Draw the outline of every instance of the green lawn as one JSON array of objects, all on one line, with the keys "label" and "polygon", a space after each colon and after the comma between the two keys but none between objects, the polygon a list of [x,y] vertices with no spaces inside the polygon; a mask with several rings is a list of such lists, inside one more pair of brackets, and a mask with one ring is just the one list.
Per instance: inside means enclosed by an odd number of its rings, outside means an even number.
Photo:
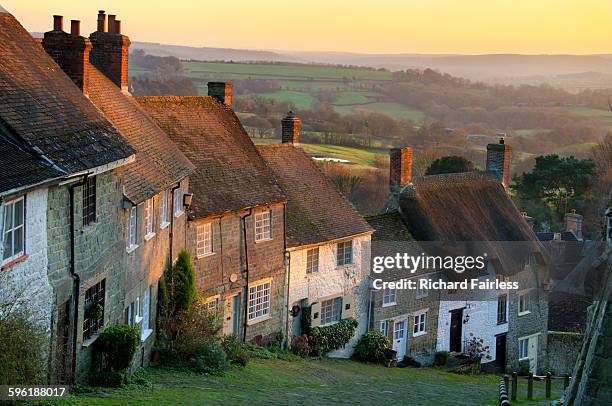
[{"label": "green lawn", "polygon": [[335,110],[342,114],[350,114],[360,110],[370,112],[374,112],[388,115],[397,119],[408,119],[417,122],[421,121],[425,116],[423,112],[411,109],[408,107],[398,103],[388,102],[375,102],[377,103],[372,103],[360,105],[344,106],[334,106]]},{"label": "green lawn", "polygon": [[285,90],[281,90],[271,93],[265,93],[259,94],[259,96],[276,100],[282,102],[291,102],[299,109],[310,109],[313,105],[316,99],[310,94],[305,92],[291,91]]},{"label": "green lawn", "polygon": [[[276,360],[254,360],[245,368],[233,368],[223,377],[209,377],[190,373],[149,368],[145,373],[146,379],[151,383],[150,387],[133,385],[119,389],[106,389],[70,397],[59,404],[86,405],[187,405],[220,404],[226,405],[245,404],[253,405],[266,404],[330,405],[337,404],[357,404],[372,405],[392,403],[397,404],[428,405],[496,405],[499,377],[492,375],[468,376],[449,373],[436,369],[387,368],[350,361],[324,359],[320,360],[302,360],[291,362]],[[539,389],[544,387],[543,382],[535,383],[536,395],[541,395]],[[560,388],[555,383],[555,395],[560,395]],[[536,402],[521,404],[546,405]]]}]

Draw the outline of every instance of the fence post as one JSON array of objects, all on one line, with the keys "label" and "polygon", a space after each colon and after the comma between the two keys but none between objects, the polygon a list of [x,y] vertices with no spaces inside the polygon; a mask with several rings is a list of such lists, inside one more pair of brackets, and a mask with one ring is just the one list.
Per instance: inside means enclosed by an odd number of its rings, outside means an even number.
[{"label": "fence post", "polygon": [[517,397],[518,383],[518,376],[517,372],[513,372],[512,375],[512,380],[511,399],[512,401],[516,401]]},{"label": "fence post", "polygon": [[551,396],[551,374],[552,373],[548,372],[546,374],[546,395],[545,393],[546,399],[549,399]]},{"label": "fence post", "polygon": [[509,376],[506,374],[504,374],[503,379],[505,384],[506,390],[508,390],[510,386],[509,383]]},{"label": "fence post", "polygon": [[528,391],[527,398],[528,400],[532,400],[533,398],[533,373],[530,372],[528,378]]},{"label": "fence post", "polygon": [[569,374],[566,374],[564,377],[564,390],[568,387],[570,382],[570,378]]}]

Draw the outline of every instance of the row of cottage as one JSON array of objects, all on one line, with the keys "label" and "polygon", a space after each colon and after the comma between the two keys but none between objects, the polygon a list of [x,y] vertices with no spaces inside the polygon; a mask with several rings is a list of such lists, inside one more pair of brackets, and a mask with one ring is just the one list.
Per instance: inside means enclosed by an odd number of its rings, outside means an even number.
[{"label": "row of cottage", "polygon": [[[88,38],[80,35],[80,22],[72,19],[69,33],[63,31],[63,18],[55,15],[53,30],[45,33],[42,40],[34,40],[12,15],[0,8],[0,229],[1,239],[0,299],[13,310],[21,309],[46,328],[49,338],[49,376],[51,381],[78,381],[86,378],[91,362],[91,345],[104,326],[126,322],[141,331],[141,347],[134,364],[147,365],[156,334],[157,290],[160,278],[185,247],[192,256],[199,295],[220,318],[223,334],[236,334],[244,340],[266,343],[281,332],[286,339],[302,334],[300,318],[309,313],[313,326],[324,326],[352,316],[359,321],[358,331],[347,346],[329,355],[347,358],[355,341],[369,328],[388,334],[398,355],[430,363],[435,350],[463,351],[469,336],[483,337],[497,366],[517,366],[519,359],[529,360],[534,371],[544,368],[546,349],[546,259],[531,228],[506,194],[511,149],[502,142],[488,147],[487,168],[496,176],[469,174],[411,177],[411,148],[392,149],[390,153],[390,182],[393,190],[386,213],[363,219],[299,146],[300,120],[290,112],[282,121],[282,144],[254,146],[232,109],[232,83],[209,82],[207,97],[132,97],[128,90],[128,37],[121,34],[121,21],[100,10],[96,30]],[[489,256],[486,269],[475,277],[519,281],[530,288],[518,291],[488,290],[470,296],[460,291],[375,289],[370,271],[370,256],[390,254],[406,244],[420,251],[415,241],[473,241],[472,251],[485,250]],[[506,254],[498,242],[527,241],[516,256]],[[454,275],[434,270],[427,276],[451,280]],[[407,276],[389,271],[381,276],[390,282]]]}]

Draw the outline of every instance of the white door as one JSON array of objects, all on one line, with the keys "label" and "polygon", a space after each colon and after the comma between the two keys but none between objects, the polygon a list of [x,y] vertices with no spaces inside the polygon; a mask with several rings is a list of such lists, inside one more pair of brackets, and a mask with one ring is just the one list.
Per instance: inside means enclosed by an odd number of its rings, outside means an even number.
[{"label": "white door", "polygon": [[393,348],[397,353],[397,358],[398,362],[403,360],[406,350],[407,320],[395,320],[393,327]]},{"label": "white door", "polygon": [[528,352],[530,371],[535,374],[537,371],[538,348],[538,335],[529,337],[528,344]]},{"label": "white door", "polygon": [[228,335],[235,334],[234,327],[234,319],[233,321],[235,311],[234,304],[236,296],[230,296],[226,298],[225,308],[223,314],[224,319],[223,322],[223,334]]}]

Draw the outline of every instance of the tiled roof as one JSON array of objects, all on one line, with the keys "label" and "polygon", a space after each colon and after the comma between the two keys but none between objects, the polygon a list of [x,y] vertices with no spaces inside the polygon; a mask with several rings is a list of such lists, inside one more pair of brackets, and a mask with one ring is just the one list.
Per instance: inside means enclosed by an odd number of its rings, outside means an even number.
[{"label": "tiled roof", "polygon": [[[537,236],[540,241],[550,241],[554,240],[555,233],[553,232],[540,232],[536,233]],[[578,241],[578,240],[573,232],[569,231],[565,231],[560,233],[561,241]]]},{"label": "tiled roof", "polygon": [[327,178],[310,158],[301,149],[290,144],[258,145],[259,151],[267,163],[271,167],[288,198],[286,226],[287,230],[287,246],[292,247],[320,243],[352,236],[373,231],[371,227]]},{"label": "tiled roof", "polygon": [[59,171],[33,153],[22,148],[12,140],[4,137],[0,134],[0,193],[36,184],[63,176],[63,172]]},{"label": "tiled roof", "polygon": [[396,211],[394,210],[381,214],[366,216],[367,222],[373,227],[375,231],[372,237],[372,240],[383,241],[413,241],[414,239],[403,222],[401,215]]},{"label": "tiled roof", "polygon": [[[129,157],[135,152],[118,132],[91,104],[81,92],[10,13],[0,13],[0,118],[5,129],[26,150],[33,150],[39,152],[54,163],[59,169],[70,174],[90,169]],[[11,172],[11,176],[21,176],[22,174]],[[25,182],[31,181],[24,177]]]},{"label": "tiled roof", "polygon": [[94,66],[90,64],[88,68],[89,76],[88,90],[90,99],[93,103],[137,150],[135,161],[126,166],[124,191],[127,198],[134,203],[139,203],[156,194],[181,180],[191,172],[194,167],[177,147],[147,114],[133,97],[125,94],[116,85]]},{"label": "tiled roof", "polygon": [[136,99],[144,109],[168,135],[194,165],[196,169],[190,177],[190,185],[194,195],[190,214],[198,218],[287,200],[276,181],[272,174],[232,110],[211,97],[197,96],[191,97],[162,96],[158,97],[140,97]]}]

